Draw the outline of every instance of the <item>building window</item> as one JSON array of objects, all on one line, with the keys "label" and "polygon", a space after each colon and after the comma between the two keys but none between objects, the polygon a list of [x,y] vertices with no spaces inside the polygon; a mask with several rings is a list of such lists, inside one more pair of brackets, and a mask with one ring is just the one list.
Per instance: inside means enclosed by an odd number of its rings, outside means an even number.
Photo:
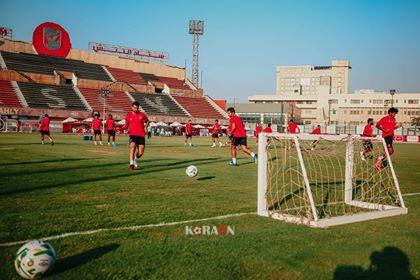
[{"label": "building window", "polygon": [[350,104],[360,104],[360,100],[358,99],[351,99],[350,102]]},{"label": "building window", "polygon": [[375,99],[374,101],[373,99],[373,104],[383,104],[383,100],[381,100]]},{"label": "building window", "polygon": [[408,100],[408,104],[419,104],[419,101],[416,99],[411,99],[413,100]]}]

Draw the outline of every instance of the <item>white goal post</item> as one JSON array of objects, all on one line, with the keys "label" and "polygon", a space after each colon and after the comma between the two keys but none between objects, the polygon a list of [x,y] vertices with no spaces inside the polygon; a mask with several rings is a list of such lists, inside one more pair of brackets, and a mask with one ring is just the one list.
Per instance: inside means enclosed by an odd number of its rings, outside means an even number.
[{"label": "white goal post", "polygon": [[[260,133],[258,141],[258,215],[289,222],[314,227],[325,227],[404,214],[408,212],[403,200],[392,162],[383,139],[369,138],[357,136],[341,135],[324,135],[302,134]],[[374,165],[378,157],[383,154],[387,156],[382,160],[379,170],[375,169]]]}]

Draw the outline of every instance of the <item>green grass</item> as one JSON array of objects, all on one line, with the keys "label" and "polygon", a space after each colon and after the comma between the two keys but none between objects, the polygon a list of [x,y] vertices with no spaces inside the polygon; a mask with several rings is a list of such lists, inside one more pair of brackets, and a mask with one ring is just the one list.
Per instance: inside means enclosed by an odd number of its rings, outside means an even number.
[{"label": "green grass", "polygon": [[[238,155],[239,167],[228,167],[229,148],[210,148],[209,138],[194,138],[197,147],[184,147],[181,138],[154,138],[147,143],[146,152],[140,163],[141,168],[131,173],[128,168],[126,137],[119,137],[119,146],[115,148],[93,146],[91,142],[83,142],[79,136],[56,135],[56,146],[40,145],[37,134],[0,134],[0,243],[37,238],[69,232],[198,219],[227,214],[256,211],[257,179],[257,167],[241,151]],[[58,261],[50,279],[137,279],[142,278],[167,279],[234,279],[241,278],[264,279],[332,279],[336,271],[336,279],[354,279],[354,274],[361,274],[374,280],[392,276],[393,272],[404,280],[410,272],[413,277],[420,278],[420,196],[406,196],[405,201],[409,211],[408,215],[352,224],[325,229],[314,229],[284,223],[253,215],[188,224],[192,226],[215,225],[230,225],[235,227],[235,236],[185,236],[185,225],[143,229],[135,231],[116,231],[62,238],[50,242],[57,252]],[[393,161],[403,193],[420,192],[420,145],[397,145]],[[0,279],[19,279],[13,267],[13,257],[20,245],[0,248]],[[185,168],[192,163],[198,167],[199,174],[195,179],[185,176]],[[369,271],[371,255],[378,266],[378,271]],[[250,140],[252,149],[256,151],[254,139]]]}]

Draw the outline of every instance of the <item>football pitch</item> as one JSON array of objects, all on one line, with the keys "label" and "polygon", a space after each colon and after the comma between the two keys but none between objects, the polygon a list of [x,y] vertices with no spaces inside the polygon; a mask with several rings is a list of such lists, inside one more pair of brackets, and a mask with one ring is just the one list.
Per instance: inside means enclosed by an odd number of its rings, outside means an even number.
[{"label": "football pitch", "polygon": [[[54,136],[57,145],[40,145],[39,134],[0,134],[0,143],[0,279],[20,279],[14,268],[14,254],[22,244],[2,246],[7,243],[60,235],[65,235],[49,241],[57,253],[57,264],[47,279],[292,279],[420,279],[420,195],[405,195],[404,199],[409,211],[407,215],[351,224],[324,229],[313,229],[256,216],[257,194],[257,166],[243,152],[238,152],[238,167],[229,167],[230,147],[211,148],[210,138],[194,137],[195,147],[184,147],[182,137],[153,137],[147,144],[145,154],[135,171],[128,171],[128,157],[127,137],[117,137],[118,147],[94,146],[92,142],[82,141],[81,136],[60,134]],[[420,193],[420,144],[396,144],[393,162],[403,194]],[[193,234],[193,229],[207,227],[232,228],[228,235]],[[198,166],[199,174],[193,178],[186,177],[185,170],[188,165]],[[216,219],[203,219],[239,213],[244,214]],[[255,139],[249,139],[250,147],[256,152]]]}]

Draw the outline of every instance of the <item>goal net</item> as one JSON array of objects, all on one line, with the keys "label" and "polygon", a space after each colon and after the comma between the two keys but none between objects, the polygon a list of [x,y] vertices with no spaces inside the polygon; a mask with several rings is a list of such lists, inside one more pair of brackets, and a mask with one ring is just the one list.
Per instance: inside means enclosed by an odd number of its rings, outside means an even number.
[{"label": "goal net", "polygon": [[[258,168],[258,214],[289,222],[316,227],[325,227],[402,214],[407,213],[394,169],[383,139],[365,138],[359,136],[337,135],[328,135],[261,133],[259,137],[258,151],[259,155]],[[380,170],[375,169],[374,165],[377,158],[385,153]]]}]

